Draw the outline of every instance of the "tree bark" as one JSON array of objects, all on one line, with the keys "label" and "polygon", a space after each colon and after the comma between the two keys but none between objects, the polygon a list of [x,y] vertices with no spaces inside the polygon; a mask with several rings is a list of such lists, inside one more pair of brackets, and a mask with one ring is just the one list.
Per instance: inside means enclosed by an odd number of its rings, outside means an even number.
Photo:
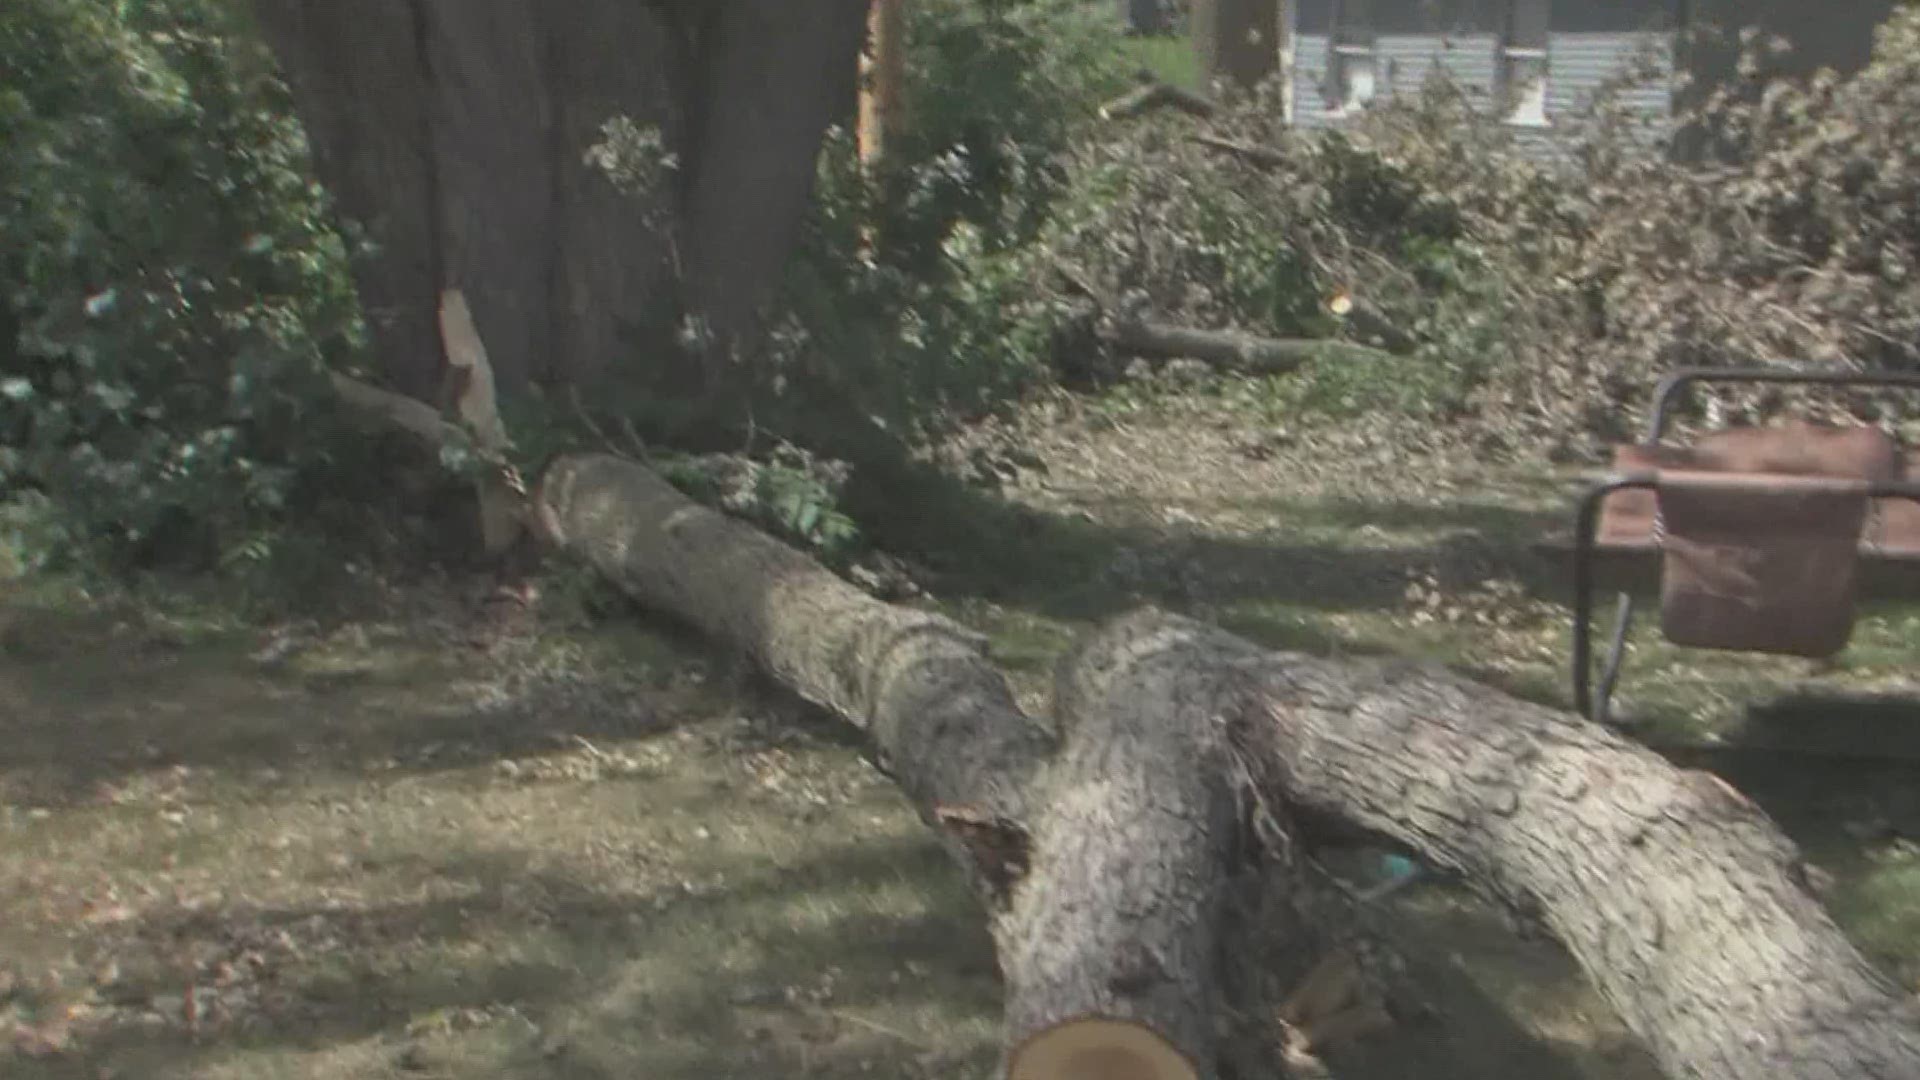
[{"label": "tree bark", "polygon": [[1251,90],[1279,70],[1281,56],[1282,0],[1195,0],[1192,11],[1192,32],[1204,86]]},{"label": "tree bark", "polygon": [[[640,464],[598,455],[562,457],[547,468],[531,496],[531,517],[544,540],[584,557],[635,599],[685,620],[867,733],[875,755],[971,875],[986,905],[1006,980],[1010,1067],[1019,1080],[1125,1075],[1167,1080],[1216,1076],[1214,1033],[1223,983],[1221,915],[1244,897],[1245,863],[1265,855],[1270,886],[1305,893],[1302,876],[1287,873],[1287,809],[1332,819],[1390,838],[1463,877],[1557,937],[1673,1078],[1906,1077],[1920,1075],[1920,1009],[1853,949],[1814,896],[1796,850],[1758,808],[1710,774],[1686,771],[1598,726],[1423,666],[1275,654],[1198,623],[1148,610],[1108,625],[1062,667],[1056,705],[1064,730],[1054,734],[1024,716],[975,635],[941,616],[875,601],[800,553],[683,496]],[[372,409],[433,439],[424,417],[369,396]],[[1377,1010],[1341,1008],[1328,1029],[1378,1022]]]},{"label": "tree bark", "polygon": [[972,876],[988,908],[1006,985],[1008,1037],[1020,1046],[1008,1068],[1020,1080],[1123,1075],[1149,1080],[1213,1078],[1215,936],[1236,824],[1215,700],[1181,697],[1185,683],[1157,680],[1154,667],[1128,671],[1124,658],[1093,659],[1081,668],[1079,722],[1056,757],[1056,736],[1022,714],[976,636],[943,617],[876,601],[809,559],[733,519],[699,506],[639,465],[604,456],[561,458],[548,469],[533,497],[537,528],[550,542],[583,556],[631,596],[687,620],[714,639],[742,650],[787,686],[865,730],[879,760]]},{"label": "tree bark", "polygon": [[534,526],[549,542],[583,557],[630,596],[691,623],[708,636],[743,652],[784,685],[866,731],[883,764],[918,805],[972,807],[984,815],[1016,822],[1025,821],[1028,780],[1051,753],[1052,735],[1020,713],[1002,676],[986,661],[980,637],[943,616],[880,603],[804,555],[717,511],[697,505],[649,470],[617,457],[595,455],[562,457],[545,471],[533,495]]},{"label": "tree bark", "polygon": [[1566,946],[1601,993],[1671,1076],[1800,1078],[1920,1076],[1920,1009],[1857,953],[1812,894],[1798,852],[1757,807],[1710,773],[1683,771],[1606,729],[1425,667],[1272,654],[1200,624],[1148,612],[1144,626],[1189,635],[1222,680],[1255,679],[1257,706],[1234,720],[1234,740],[1273,797],[1389,836],[1476,883],[1510,909],[1535,919]]},{"label": "tree bark", "polygon": [[276,56],[308,138],[316,172],[344,216],[358,226],[380,255],[354,260],[356,287],[371,340],[387,381],[405,395],[433,401],[439,388],[441,350],[434,311],[443,282],[436,168],[427,105],[428,74],[423,46],[423,12],[412,3],[393,0],[330,0],[324,6],[292,0],[256,0],[254,11],[261,33]]},{"label": "tree bark", "polygon": [[[634,334],[643,325],[665,336],[658,312],[681,303],[704,320],[724,355],[747,349],[785,264],[805,209],[821,135],[853,91],[863,6],[859,0],[719,0],[698,4],[576,0],[254,0],[257,22],[277,57],[312,145],[317,173],[346,219],[363,227],[375,250],[357,265],[357,283],[386,380],[414,398],[436,398],[442,371],[433,311],[442,289],[458,288],[472,300],[502,391],[511,397],[533,382],[578,381],[646,346]],[[681,182],[648,198],[619,193],[583,160],[605,122],[617,116],[657,129],[680,160]]]},{"label": "tree bark", "polygon": [[1169,359],[1194,359],[1241,374],[1274,375],[1291,373],[1318,356],[1338,355],[1380,357],[1388,355],[1380,350],[1350,342],[1327,339],[1274,339],[1233,331],[1198,329],[1151,322],[1119,322],[1104,330],[1101,336],[1116,349],[1135,355]]},{"label": "tree bark", "polygon": [[750,349],[798,232],[809,200],[822,136],[855,91],[867,7],[864,0],[729,0],[711,5],[702,29],[698,88],[694,101],[697,127],[688,145],[682,227],[686,297],[692,312],[706,319],[711,363],[728,363]]},{"label": "tree bark", "polygon": [[[1011,913],[1018,932],[1004,936],[1001,959],[1007,975],[1007,1037],[1021,1046],[1012,1059],[1014,1080],[1073,1074],[1067,1063],[1087,1039],[1086,1017],[1099,1017],[1098,1034],[1115,1018],[1142,1024],[1178,1051],[1176,1057],[1135,1061],[1138,1076],[1211,1076],[1216,1056],[1214,1021],[1221,1013],[1218,935],[1239,839],[1239,817],[1220,717],[1236,709],[1234,688],[1178,662],[1155,637],[1095,637],[1062,672],[1055,713],[1071,725],[1064,748],[1047,776],[1047,809],[1036,836],[1033,865]],[[1131,1076],[1114,1060],[1108,1071]]]}]

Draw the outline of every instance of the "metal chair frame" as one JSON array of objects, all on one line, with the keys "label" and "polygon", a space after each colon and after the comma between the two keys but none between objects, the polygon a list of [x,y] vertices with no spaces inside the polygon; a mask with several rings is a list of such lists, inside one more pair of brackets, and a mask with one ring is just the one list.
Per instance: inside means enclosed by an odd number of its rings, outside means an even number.
[{"label": "metal chair frame", "polygon": [[[1578,504],[1573,547],[1574,619],[1572,650],[1572,682],[1575,706],[1580,715],[1601,723],[1611,722],[1610,703],[1619,678],[1634,612],[1634,596],[1626,591],[1619,593],[1609,649],[1596,692],[1592,677],[1592,625],[1597,526],[1605,498],[1621,490],[1657,488],[1656,473],[1612,474],[1588,490]],[[1656,389],[1647,435],[1648,443],[1657,443],[1665,436],[1673,406],[1684,392],[1701,382],[1876,387],[1920,392],[1920,375],[1823,372],[1788,369],[1683,369],[1664,378]],[[1864,494],[1870,498],[1903,498],[1920,504],[1920,482],[1876,481],[1867,483]]]}]

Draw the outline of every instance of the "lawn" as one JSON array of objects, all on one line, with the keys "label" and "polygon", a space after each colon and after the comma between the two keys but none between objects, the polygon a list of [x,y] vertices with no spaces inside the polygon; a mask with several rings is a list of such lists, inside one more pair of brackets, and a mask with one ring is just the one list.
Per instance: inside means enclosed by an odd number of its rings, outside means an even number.
[{"label": "lawn", "polygon": [[[999,1055],[997,975],[979,911],[914,814],[841,730],[641,612],[590,610],[591,583],[556,572],[536,612],[500,615],[459,582],[415,583],[307,622],[261,626],[215,596],[89,594],[57,582],[14,582],[0,612],[0,1021],[13,1042],[7,1077],[193,1078],[991,1076]],[[964,453],[1022,450],[997,504],[1008,517],[1002,542],[918,553],[938,605],[985,632],[1026,705],[1046,708],[1051,666],[1077,634],[1106,615],[1148,601],[1203,616],[1271,646],[1330,654],[1391,652],[1451,665],[1530,697],[1563,704],[1566,611],[1563,575],[1531,543],[1563,522],[1579,473],[1440,444],[1413,450],[1354,425],[1332,428],[1277,419],[1259,385],[1233,382],[1053,398],[964,439]],[[1764,805],[1826,872],[1834,911],[1867,952],[1909,986],[1920,977],[1920,764],[1736,749],[1743,705],[1808,678],[1792,664],[1680,652],[1643,638],[1630,668],[1632,706],[1677,756],[1725,774]],[[1348,1053],[1349,1075],[1639,1079],[1653,1074],[1632,1041],[1551,944],[1514,935],[1502,918],[1450,883],[1428,883],[1388,900],[1421,974],[1450,1009],[1445,1024],[1409,1026]],[[1842,668],[1817,677],[1906,690],[1915,619],[1892,609],[1869,618]]]},{"label": "lawn", "polygon": [[1186,89],[1199,90],[1200,78],[1198,63],[1191,40],[1185,36],[1138,36],[1127,39],[1125,47],[1129,61],[1138,68],[1152,73],[1159,81]]}]

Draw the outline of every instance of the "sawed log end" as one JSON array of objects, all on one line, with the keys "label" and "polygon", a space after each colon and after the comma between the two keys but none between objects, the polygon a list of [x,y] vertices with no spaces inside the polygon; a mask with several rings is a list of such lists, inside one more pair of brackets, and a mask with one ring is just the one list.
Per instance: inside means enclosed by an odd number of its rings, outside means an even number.
[{"label": "sawed log end", "polygon": [[1097,1017],[1082,1017],[1061,1022],[1033,1034],[1014,1051],[1009,1060],[1008,1080],[1201,1080],[1198,1067],[1160,1034],[1145,1025],[1130,1021]]}]

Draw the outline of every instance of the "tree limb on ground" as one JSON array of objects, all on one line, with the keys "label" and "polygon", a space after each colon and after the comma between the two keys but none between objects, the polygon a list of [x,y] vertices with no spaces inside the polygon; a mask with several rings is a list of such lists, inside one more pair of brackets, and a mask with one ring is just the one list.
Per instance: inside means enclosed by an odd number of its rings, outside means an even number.
[{"label": "tree limb on ground", "polygon": [[1103,105],[1098,112],[1103,121],[1133,118],[1161,108],[1172,108],[1200,118],[1211,118],[1219,110],[1215,103],[1203,95],[1155,80],[1149,81]]},{"label": "tree limb on ground", "polygon": [[1513,698],[1435,668],[1271,653],[1203,624],[1149,612],[1120,624],[1138,635],[1185,635],[1196,660],[1226,686],[1254,681],[1256,706],[1232,720],[1233,740],[1260,771],[1260,786],[1296,807],[1333,815],[1406,844],[1553,933],[1671,1077],[1920,1077],[1920,1007],[1868,963],[1838,929],[1812,892],[1799,853],[1760,809],[1712,774],[1683,770],[1601,726]]},{"label": "tree limb on ground", "polygon": [[[989,912],[1005,980],[1010,1074],[1024,1080],[1053,1080],[1126,1068],[1144,1080],[1211,1080],[1216,1074],[1221,911],[1230,890],[1235,858],[1245,856],[1227,747],[1212,708],[1145,692],[1154,669],[1140,653],[1078,664],[1064,734],[1024,716],[977,635],[943,616],[879,602],[803,555],[733,518],[695,503],[645,466],[606,454],[557,459],[540,477],[523,512],[536,537],[591,563],[623,591],[747,655],[786,687],[865,731],[875,756],[971,877]],[[384,391],[344,380],[345,399],[428,440],[464,437],[461,429]],[[1285,878],[1271,866],[1260,880],[1270,888]]]},{"label": "tree limb on ground", "polygon": [[1260,146],[1201,132],[1190,137],[1195,144],[1226,153],[1263,167],[1278,168],[1290,164],[1292,159],[1281,152]]},{"label": "tree limb on ground", "polygon": [[[985,901],[1007,985],[1009,1067],[1020,1080],[1129,1075],[1155,1080],[1217,1077],[1216,1013],[1223,991],[1221,918],[1248,879],[1278,890],[1300,889],[1305,876],[1287,871],[1287,828],[1251,829],[1249,804],[1322,814],[1398,840],[1554,933],[1672,1077],[1920,1076],[1920,1011],[1856,952],[1809,891],[1795,849],[1757,808],[1712,776],[1685,771],[1599,727],[1429,668],[1272,654],[1208,626],[1150,611],[1109,624],[1061,667],[1057,733],[1022,714],[978,636],[940,615],[882,603],[750,526],[692,502],[644,466],[608,455],[559,458],[533,488],[526,511],[538,537],[591,563],[626,593],[749,656],[780,682],[865,731],[876,756],[966,870]],[[1354,1004],[1344,986],[1336,1002],[1292,1007],[1291,1019],[1324,1026],[1296,1040],[1308,1046],[1381,1022],[1377,1008]],[[419,414],[379,400],[381,414],[425,429]],[[1240,864],[1258,855],[1282,872],[1249,876]]]},{"label": "tree limb on ground", "polygon": [[1291,373],[1317,357],[1340,356],[1367,359],[1383,359],[1391,355],[1379,349],[1335,339],[1284,339],[1268,338],[1237,331],[1198,329],[1144,321],[1118,321],[1101,329],[1099,336],[1113,348],[1132,355],[1169,359],[1183,358],[1201,361],[1225,370],[1252,375],[1274,375]]},{"label": "tree limb on ground", "polygon": [[[784,682],[866,729],[899,784],[947,834],[988,888],[1007,985],[1010,1040],[1039,1033],[1163,1063],[1142,1076],[1209,1076],[1210,935],[1237,842],[1235,800],[1257,793],[1350,821],[1403,842],[1553,932],[1673,1077],[1920,1076],[1920,1011],[1856,952],[1805,885],[1796,851],[1758,809],[1710,775],[1683,771],[1599,727],[1426,667],[1357,663],[1271,653],[1198,623],[1150,612],[1112,624],[1063,667],[1058,744],[1018,712],[972,635],[939,617],[879,603],[754,529],[694,505],[637,465],[609,457],[559,461],[535,494],[548,537],[590,559],[631,595],[747,652]],[[1164,1058],[1118,1036],[1143,1024],[1163,1041]],[[1255,770],[1252,790],[1233,781],[1236,755]],[[963,836],[939,811],[966,808]],[[1192,1074],[1165,1070],[1179,1059],[1197,1063]]]}]

